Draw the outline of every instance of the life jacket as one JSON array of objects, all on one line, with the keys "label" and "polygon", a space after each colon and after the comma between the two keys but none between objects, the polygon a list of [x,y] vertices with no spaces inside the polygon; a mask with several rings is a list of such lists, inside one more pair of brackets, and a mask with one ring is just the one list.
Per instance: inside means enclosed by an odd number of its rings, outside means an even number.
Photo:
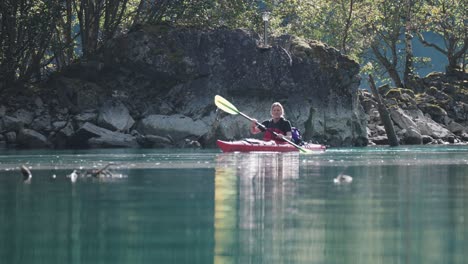
[{"label": "life jacket", "polygon": [[267,129],[264,134],[263,140],[268,141],[273,140],[277,143],[279,144],[283,144],[286,143],[282,139],[275,136],[272,132],[272,131],[278,133],[276,134],[284,135],[282,131],[280,129],[276,128],[267,128]]}]

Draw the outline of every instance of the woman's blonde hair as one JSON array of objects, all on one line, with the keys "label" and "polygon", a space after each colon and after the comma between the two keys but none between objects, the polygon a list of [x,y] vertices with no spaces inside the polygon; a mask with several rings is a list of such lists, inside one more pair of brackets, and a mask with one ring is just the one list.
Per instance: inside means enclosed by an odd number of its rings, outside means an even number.
[{"label": "woman's blonde hair", "polygon": [[281,117],[284,117],[284,109],[281,103],[277,102],[274,102],[271,106],[270,114],[271,113],[272,113],[274,107],[280,107],[282,111],[282,113]]}]

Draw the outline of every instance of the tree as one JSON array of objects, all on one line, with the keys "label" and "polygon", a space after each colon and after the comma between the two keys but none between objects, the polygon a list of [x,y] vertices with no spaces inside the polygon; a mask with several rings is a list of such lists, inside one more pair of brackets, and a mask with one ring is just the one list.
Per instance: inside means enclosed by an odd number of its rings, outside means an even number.
[{"label": "tree", "polygon": [[71,0],[79,22],[79,33],[81,41],[81,48],[84,58],[87,58],[96,52],[99,47],[105,44],[108,40],[112,39],[128,14],[127,9],[130,0]]},{"label": "tree", "polygon": [[[458,68],[458,64],[463,62],[468,48],[468,11],[467,1],[449,0],[427,0],[423,12],[423,16],[421,19],[421,24],[418,31],[418,36],[421,42],[425,45],[433,48],[447,57],[448,62],[447,73],[451,73]],[[426,32],[433,32],[439,35],[443,40],[443,45],[425,40],[423,33]]]},{"label": "tree", "polygon": [[[138,24],[153,24],[166,23],[178,26],[213,28],[223,26],[231,28],[247,28],[260,32],[262,28],[261,11],[266,10],[271,12],[270,29],[276,34],[287,33],[321,41],[337,48],[344,54],[363,64],[368,60],[376,61],[375,69],[381,68],[386,72],[379,76],[389,76],[396,85],[402,87],[409,82],[419,58],[415,57],[412,52],[413,34],[417,34],[422,42],[447,56],[449,71],[457,68],[459,63],[465,63],[468,45],[466,1],[446,0],[398,0],[392,1],[376,0],[176,0],[4,0],[0,2],[0,89],[11,86],[15,83],[41,79],[46,68],[51,71],[59,70],[68,65],[76,58],[88,58],[93,56],[97,50],[118,34],[123,33]],[[435,32],[443,38],[444,45],[433,43],[425,39],[423,34],[429,31]],[[371,60],[364,56],[369,53],[373,55]]]},{"label": "tree", "polygon": [[272,24],[278,34],[284,33],[298,35],[306,38],[319,40],[338,49],[344,54],[358,61],[362,59],[362,54],[368,46],[368,39],[363,37],[363,28],[370,16],[375,12],[372,7],[373,0],[293,0],[289,1],[279,1],[274,11]]},{"label": "tree", "polygon": [[140,0],[134,16],[134,24],[157,24],[163,22],[170,23],[174,25],[185,26],[193,26],[209,28],[213,28],[221,26],[226,26],[232,28],[246,27],[251,28],[256,15],[256,0],[162,0],[157,1],[147,0]]},{"label": "tree", "polygon": [[0,2],[0,10],[2,10],[0,24],[0,90],[8,88],[18,84],[41,79],[41,69],[44,65],[44,57],[50,45],[58,15],[61,13],[61,6],[56,1],[48,0],[34,1],[36,0],[5,0]]},{"label": "tree", "polygon": [[412,20],[414,9],[413,11],[414,5],[414,0],[407,0],[406,5],[406,12],[404,20],[405,20],[405,55],[406,55],[404,68],[403,79],[405,86],[409,84],[413,76],[413,69],[414,65],[413,62],[414,55],[413,54],[413,47],[412,43],[413,39],[413,24],[412,26],[413,20]]},{"label": "tree", "polygon": [[401,54],[399,51],[398,46],[401,41],[400,38],[402,31],[401,15],[404,10],[403,0],[399,0],[395,1],[382,1],[377,4],[376,8],[378,8],[379,12],[369,23],[369,27],[371,31],[371,37],[373,34],[373,40],[370,47],[376,59],[384,68],[397,87],[404,87],[403,83],[398,71]]}]

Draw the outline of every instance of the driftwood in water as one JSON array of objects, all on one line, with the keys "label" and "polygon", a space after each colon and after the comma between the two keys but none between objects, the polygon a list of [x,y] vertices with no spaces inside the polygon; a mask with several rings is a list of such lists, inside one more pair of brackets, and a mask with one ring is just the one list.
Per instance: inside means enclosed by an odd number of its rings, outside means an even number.
[{"label": "driftwood in water", "polygon": [[369,75],[369,81],[372,93],[377,103],[378,110],[380,115],[389,141],[389,145],[392,146],[397,146],[399,145],[398,141],[390,115],[386,107],[382,101],[379,93],[378,92],[373,78],[372,75]]}]

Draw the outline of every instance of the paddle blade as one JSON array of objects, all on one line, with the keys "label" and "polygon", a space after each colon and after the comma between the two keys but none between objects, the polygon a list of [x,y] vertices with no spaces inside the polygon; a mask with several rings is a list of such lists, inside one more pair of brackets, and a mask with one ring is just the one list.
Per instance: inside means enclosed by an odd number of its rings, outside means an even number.
[{"label": "paddle blade", "polygon": [[301,147],[299,148],[298,148],[300,152],[300,153],[305,154],[311,154],[315,153],[311,150]]},{"label": "paddle blade", "polygon": [[305,154],[310,154],[314,152],[310,150],[298,145],[282,136],[283,140],[284,140],[288,143],[297,148],[300,152],[300,153]]},{"label": "paddle blade", "polygon": [[216,95],[214,99],[215,105],[220,109],[226,112],[227,113],[234,115],[239,114],[239,110],[237,108],[224,98],[218,95]]}]

